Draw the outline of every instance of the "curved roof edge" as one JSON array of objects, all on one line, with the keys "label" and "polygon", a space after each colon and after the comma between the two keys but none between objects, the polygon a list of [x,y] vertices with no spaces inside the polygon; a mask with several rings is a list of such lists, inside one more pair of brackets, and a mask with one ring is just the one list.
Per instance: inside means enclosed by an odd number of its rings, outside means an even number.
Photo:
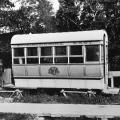
[{"label": "curved roof edge", "polygon": [[11,44],[25,44],[40,43],[46,43],[59,42],[63,42],[78,41],[88,41],[103,40],[103,36],[106,35],[107,37],[107,34],[105,30],[93,30],[89,31],[84,31],[68,32],[54,33],[50,33],[34,34],[26,34],[18,35],[14,35],[11,40]]}]

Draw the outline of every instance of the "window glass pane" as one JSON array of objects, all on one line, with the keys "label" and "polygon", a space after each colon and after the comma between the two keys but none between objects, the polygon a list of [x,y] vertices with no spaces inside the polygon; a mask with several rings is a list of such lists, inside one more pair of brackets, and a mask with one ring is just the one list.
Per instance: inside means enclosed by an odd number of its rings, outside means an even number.
[{"label": "window glass pane", "polygon": [[14,55],[15,57],[19,57],[24,56],[24,48],[14,48]]},{"label": "window glass pane", "polygon": [[89,45],[91,46],[86,46],[86,61],[99,61],[99,57],[100,53],[99,50],[99,46],[97,45],[92,46],[94,45]]},{"label": "window glass pane", "polygon": [[59,57],[55,58],[55,63],[68,63],[68,58],[66,57]]},{"label": "window glass pane", "polygon": [[[106,51],[106,60],[108,63],[108,46],[105,47]],[[105,51],[104,50],[104,52],[105,52]]]},{"label": "window glass pane", "polygon": [[51,56],[52,54],[52,47],[41,47],[41,56]]},{"label": "window glass pane", "polygon": [[13,60],[13,63],[16,64],[25,64],[25,59],[23,58],[17,58]]},{"label": "window glass pane", "polygon": [[103,62],[104,58],[104,51],[103,53],[104,50],[102,45],[101,47],[101,59]]},{"label": "window glass pane", "polygon": [[53,63],[53,58],[41,58],[40,61],[42,63]]},{"label": "window glass pane", "polygon": [[55,55],[66,55],[67,51],[66,50],[66,46],[58,46],[56,47],[55,48]]},{"label": "window glass pane", "polygon": [[35,47],[31,47],[27,48],[27,56],[37,56],[37,48]]},{"label": "window glass pane", "polygon": [[39,62],[38,58],[27,58],[27,64],[38,64]]},{"label": "window glass pane", "polygon": [[70,63],[83,63],[83,57],[70,57]]},{"label": "window glass pane", "polygon": [[73,55],[82,55],[82,46],[71,46],[70,49],[70,54]]}]

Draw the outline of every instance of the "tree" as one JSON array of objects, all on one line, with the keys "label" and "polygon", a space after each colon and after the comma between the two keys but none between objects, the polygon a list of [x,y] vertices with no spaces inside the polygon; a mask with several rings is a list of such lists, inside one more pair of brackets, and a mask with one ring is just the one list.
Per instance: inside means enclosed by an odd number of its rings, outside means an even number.
[{"label": "tree", "polygon": [[50,27],[52,20],[51,22],[52,16],[52,5],[50,4],[51,3],[45,0],[24,0],[23,2],[22,0],[22,5],[21,10],[22,10],[24,14],[27,18],[29,22],[30,28],[29,27],[30,32],[35,33],[47,32],[51,32],[51,25]]},{"label": "tree", "polygon": [[0,27],[4,27],[4,29],[9,28],[10,32],[19,31],[23,31],[23,33],[30,33],[28,32],[34,33],[49,32],[53,31],[51,24],[53,18],[52,14],[52,6],[48,1],[44,0],[23,0],[19,1],[22,6],[17,10],[12,9],[12,6],[11,9],[7,9],[7,10],[2,8],[0,11],[0,19],[1,19],[0,23]]},{"label": "tree", "polygon": [[[78,31],[85,30],[91,30],[100,29],[104,29],[107,31],[109,39],[109,61],[111,65],[114,61],[120,61],[120,56],[118,51],[120,51],[120,33],[119,35],[120,27],[120,1],[118,0],[114,1],[106,0],[69,0],[71,1],[65,0],[60,0],[61,5],[60,8],[60,9],[57,14],[57,24],[56,22],[59,31],[75,31],[80,30]],[[119,69],[120,71],[120,66]],[[120,62],[119,63],[120,65]]]},{"label": "tree", "polygon": [[[20,8],[16,10],[14,9],[14,5],[9,3],[9,0],[2,1],[0,1],[0,29],[1,27],[0,31],[2,35],[0,35],[1,36],[0,43],[0,58],[2,58],[4,63],[4,66],[7,67],[11,65],[11,60],[10,62],[11,56],[11,54],[10,41],[13,35],[19,33],[38,33],[47,32],[51,32],[55,29],[52,28],[55,27],[51,23],[55,21],[54,17],[52,15],[52,7],[50,3],[48,1],[44,0],[19,0],[20,3],[21,1],[21,6]],[[6,33],[8,34],[3,34]],[[8,2],[5,2],[6,1]]]},{"label": "tree", "polygon": [[8,7],[13,7],[15,5],[13,4],[8,0],[0,0],[0,7],[5,7],[3,8]]},{"label": "tree", "polygon": [[74,0],[68,0],[70,1],[65,0],[61,0],[60,3],[60,8],[57,13],[56,18],[56,22],[57,30],[59,31],[63,31],[61,32],[66,31],[75,31],[80,29],[79,26],[79,21],[77,17],[77,13],[78,11],[77,7],[74,6]]}]

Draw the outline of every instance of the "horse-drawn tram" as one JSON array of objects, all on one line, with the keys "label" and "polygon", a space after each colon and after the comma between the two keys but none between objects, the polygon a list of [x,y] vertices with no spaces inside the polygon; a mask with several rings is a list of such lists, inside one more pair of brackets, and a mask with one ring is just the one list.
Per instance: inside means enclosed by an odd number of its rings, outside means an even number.
[{"label": "horse-drawn tram", "polygon": [[55,88],[90,89],[100,89],[102,90],[107,88],[108,84],[108,38],[107,33],[103,30],[94,30],[92,31],[86,31],[70,32],[54,33],[32,34],[17,35],[13,36],[12,41],[11,39],[12,59],[12,72],[14,80],[15,86],[17,88]]}]

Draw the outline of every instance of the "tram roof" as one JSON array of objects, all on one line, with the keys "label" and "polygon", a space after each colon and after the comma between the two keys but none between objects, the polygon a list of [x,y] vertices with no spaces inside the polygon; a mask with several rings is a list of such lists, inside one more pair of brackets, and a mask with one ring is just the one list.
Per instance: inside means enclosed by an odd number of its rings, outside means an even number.
[{"label": "tram roof", "polygon": [[67,42],[82,41],[94,41],[103,40],[103,36],[108,34],[103,30],[93,30],[91,31],[85,31],[69,32],[54,33],[50,33],[34,34],[30,34],[14,35],[12,38],[11,43],[12,45],[17,44],[28,44],[41,43],[45,43],[60,42]]}]

